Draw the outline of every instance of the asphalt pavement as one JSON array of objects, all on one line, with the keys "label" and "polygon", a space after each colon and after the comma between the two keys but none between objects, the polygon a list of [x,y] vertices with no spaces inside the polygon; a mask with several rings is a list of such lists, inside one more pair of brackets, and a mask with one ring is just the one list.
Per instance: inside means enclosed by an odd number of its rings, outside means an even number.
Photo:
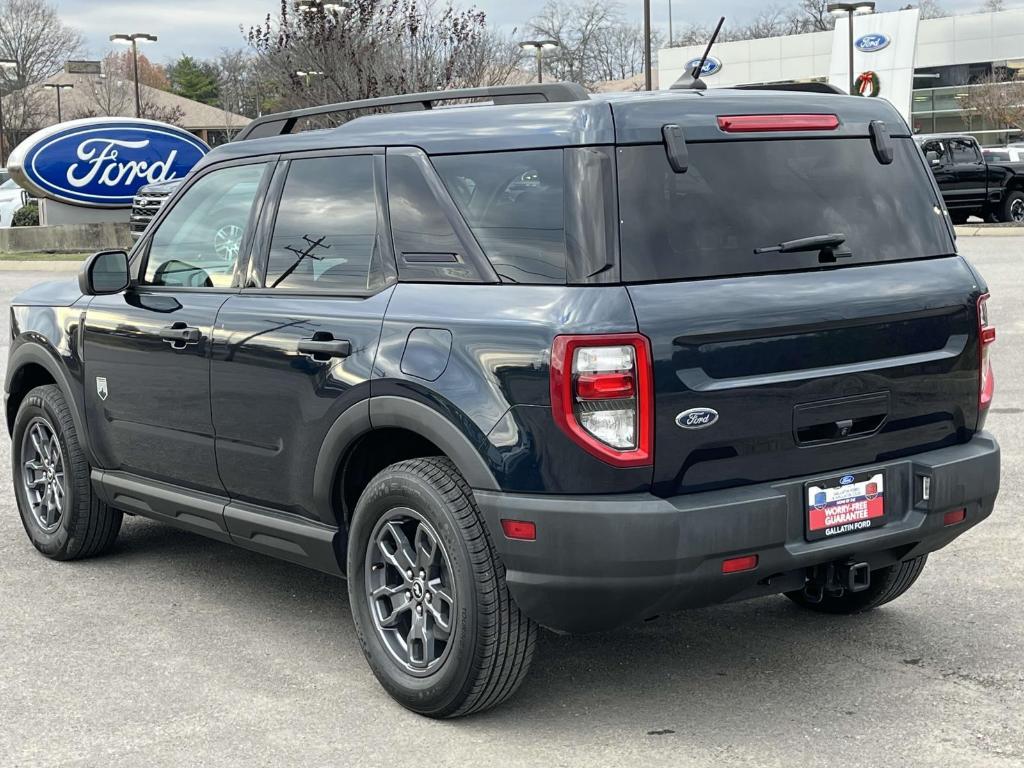
[{"label": "asphalt pavement", "polygon": [[[390,701],[374,680],[358,648],[342,581],[138,518],[127,518],[114,553],[95,560],[61,565],[37,555],[22,531],[10,483],[10,444],[5,429],[0,437],[0,767],[9,768],[55,766],[419,766],[894,766],[1024,766],[1024,396],[1024,238],[963,238],[961,248],[981,269],[990,283],[998,339],[995,354],[997,394],[988,425],[1003,444],[1003,487],[993,517],[933,557],[918,582],[900,601],[862,617],[823,617],[801,611],[780,597],[682,613],[616,632],[578,638],[542,634],[531,675],[515,698],[499,709],[461,721],[435,722],[412,715]],[[4,271],[0,264],[0,369],[6,362],[9,299],[24,287],[54,275]]]}]

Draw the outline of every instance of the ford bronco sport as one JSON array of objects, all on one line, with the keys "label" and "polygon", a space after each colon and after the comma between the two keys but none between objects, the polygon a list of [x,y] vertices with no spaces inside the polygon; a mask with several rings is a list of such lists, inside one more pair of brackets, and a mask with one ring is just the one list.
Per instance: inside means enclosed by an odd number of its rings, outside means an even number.
[{"label": "ford bronco sport", "polygon": [[[999,485],[999,446],[983,428],[993,393],[986,284],[958,251],[938,190],[905,122],[886,101],[828,94],[714,89],[590,97],[575,85],[551,84],[424,94],[344,104],[260,118],[236,141],[211,152],[159,212],[131,253],[101,252],[87,261],[77,283],[42,284],[14,300],[6,400],[17,502],[28,538],[49,558],[70,560],[109,551],[125,514],[143,516],[346,578],[355,627],[370,667],[391,696],[415,712],[443,718],[480,711],[507,699],[525,678],[539,625],[567,633],[608,629],[687,607],[782,593],[812,612],[858,613],[895,599],[912,585],[931,554],[991,514]],[[303,124],[351,109],[362,113],[339,127],[302,131]],[[237,248],[215,247],[225,228],[238,233]]]}]

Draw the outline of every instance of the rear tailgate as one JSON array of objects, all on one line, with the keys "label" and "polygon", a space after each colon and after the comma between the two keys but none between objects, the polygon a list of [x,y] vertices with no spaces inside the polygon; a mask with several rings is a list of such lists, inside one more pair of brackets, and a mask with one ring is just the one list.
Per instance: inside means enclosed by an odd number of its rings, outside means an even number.
[{"label": "rear tailgate", "polygon": [[[711,95],[701,103],[706,123],[681,108],[677,122],[688,125],[689,170],[675,174],[660,143],[622,146],[618,152],[623,277],[633,302],[640,331],[652,340],[655,395],[655,492],[668,495],[835,471],[966,441],[978,425],[979,353],[977,327],[978,286],[971,270],[956,253],[947,223],[916,148],[897,115],[875,106],[893,127],[894,163],[880,163],[868,133],[868,108],[844,97],[814,97],[808,110],[800,96],[789,95],[775,104],[770,97],[743,102],[744,113],[771,114],[773,110],[822,112],[822,103],[841,118],[839,129],[829,132],[727,135],[718,128]],[[843,234],[846,242],[833,252],[753,253],[758,248],[823,234]],[[661,100],[651,117],[671,123]],[[627,123],[634,127],[642,122],[635,108]],[[730,102],[726,114],[738,114]]]}]

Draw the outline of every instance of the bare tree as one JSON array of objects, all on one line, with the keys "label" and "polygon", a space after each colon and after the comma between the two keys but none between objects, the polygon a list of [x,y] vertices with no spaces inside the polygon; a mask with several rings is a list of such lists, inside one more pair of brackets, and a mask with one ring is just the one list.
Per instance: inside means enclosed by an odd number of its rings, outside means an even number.
[{"label": "bare tree", "polygon": [[834,29],[835,25],[835,16],[828,11],[828,6],[831,0],[801,0],[800,7],[800,12],[802,16],[806,21],[809,27],[808,31],[828,31]]},{"label": "bare tree", "polygon": [[985,0],[980,8],[980,12],[1000,12],[1006,10],[1006,5],[1004,0]]},{"label": "bare tree", "polygon": [[931,19],[948,17],[950,14],[939,4],[938,0],[922,0],[916,4],[910,4],[902,7],[901,10],[909,10],[915,8],[920,8],[920,18],[924,20]]},{"label": "bare tree", "polygon": [[998,75],[989,75],[964,89],[965,94],[959,98],[964,111],[963,118],[969,128],[972,116],[979,116],[986,124],[1000,128],[1006,127],[1024,131],[1024,81],[1005,81]]},{"label": "bare tree", "polygon": [[0,58],[12,60],[17,64],[11,73],[4,72],[0,79],[0,97],[4,98],[5,138],[8,146],[14,145],[19,138],[41,126],[47,112],[46,101],[37,89],[25,88],[30,84],[38,82],[60,70],[68,59],[80,55],[84,42],[77,31],[62,23],[52,5],[44,0],[0,0]]},{"label": "bare tree", "polygon": [[516,73],[521,52],[510,40],[487,28],[484,14],[477,9],[460,10],[428,0],[355,0],[346,15],[338,16],[326,10],[298,14],[287,0],[282,0],[279,12],[248,31],[247,37],[257,59],[257,85],[274,99],[275,107],[289,108],[417,91],[505,83]]}]

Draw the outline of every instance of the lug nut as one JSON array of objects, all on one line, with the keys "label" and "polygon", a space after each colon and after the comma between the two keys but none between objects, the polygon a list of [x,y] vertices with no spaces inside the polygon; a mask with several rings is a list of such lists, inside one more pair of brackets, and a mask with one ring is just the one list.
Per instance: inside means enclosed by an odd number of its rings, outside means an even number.
[{"label": "lug nut", "polygon": [[418,604],[416,608],[417,614],[422,614],[423,610],[423,606]]},{"label": "lug nut", "polygon": [[430,593],[429,592],[426,596],[426,600],[429,604],[432,600],[432,597]]},{"label": "lug nut", "polygon": [[411,591],[407,590],[406,589],[405,594],[406,599],[411,599]]},{"label": "lug nut", "polygon": [[419,577],[422,578],[420,579],[425,578],[425,571],[421,569],[419,572]]},{"label": "lug nut", "polygon": [[406,572],[407,577],[410,579],[414,578],[414,574],[412,570],[411,569]]}]

